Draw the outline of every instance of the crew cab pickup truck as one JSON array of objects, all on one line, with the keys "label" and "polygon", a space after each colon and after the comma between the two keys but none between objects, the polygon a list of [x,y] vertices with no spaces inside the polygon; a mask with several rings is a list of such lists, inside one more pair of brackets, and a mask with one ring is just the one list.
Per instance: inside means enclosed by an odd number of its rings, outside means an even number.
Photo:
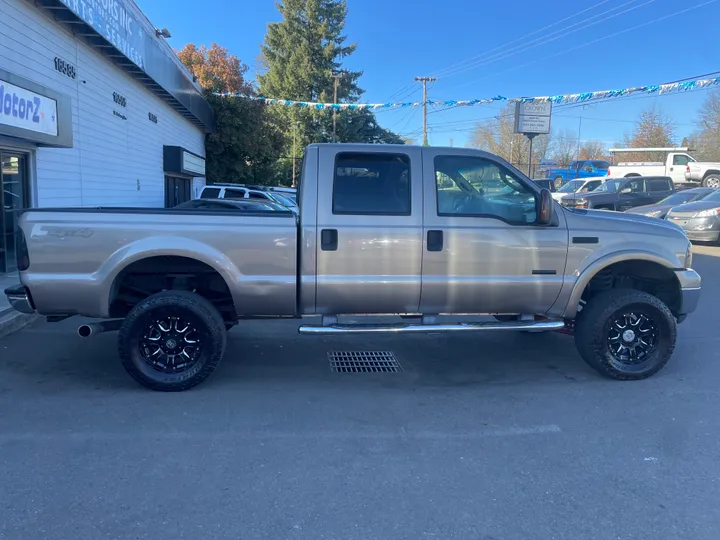
[{"label": "crew cab pickup truck", "polygon": [[608,175],[609,162],[604,160],[581,160],[571,162],[567,168],[562,168],[552,169],[547,172],[547,176],[552,179],[555,184],[556,190],[559,190],[562,185],[571,180],[576,179],[581,179],[593,177],[599,177]]},{"label": "crew cab pickup truck", "polygon": [[687,164],[684,177],[687,182],[700,182],[702,186],[715,189],[720,188],[720,163],[716,162],[698,162],[692,161]]},{"label": "crew cab pickup truck", "polygon": [[[596,371],[616,379],[641,379],[664,367],[674,350],[677,324],[697,307],[702,279],[692,268],[691,244],[678,226],[654,218],[563,208],[515,167],[498,157],[480,150],[392,145],[325,144],[306,148],[300,185],[300,213],[155,209],[32,209],[20,216],[17,243],[21,285],[5,290],[10,303],[22,312],[40,312],[52,322],[76,314],[105,320],[78,328],[82,336],[118,329],[119,356],[129,374],[148,388],[166,391],[185,390],[203,381],[214,371],[226,348],[226,330],[246,318],[315,318],[298,327],[303,335],[505,331],[572,331],[580,354]],[[344,324],[338,316],[354,314],[354,324]],[[493,316],[478,319],[468,314]]]},{"label": "crew cab pickup truck", "polygon": [[563,206],[575,208],[588,208],[619,211],[624,211],[637,207],[656,203],[677,192],[670,177],[630,177],[626,178],[610,178],[590,193],[582,193],[578,192],[564,197],[560,201]]},{"label": "crew cab pickup truck", "polygon": [[667,156],[665,162],[628,162],[611,165],[608,172],[608,176],[617,178],[621,177],[640,176],[667,176],[671,178],[675,184],[682,184],[686,183],[686,177],[685,173],[688,165],[696,160],[688,154],[675,152],[670,152]]}]

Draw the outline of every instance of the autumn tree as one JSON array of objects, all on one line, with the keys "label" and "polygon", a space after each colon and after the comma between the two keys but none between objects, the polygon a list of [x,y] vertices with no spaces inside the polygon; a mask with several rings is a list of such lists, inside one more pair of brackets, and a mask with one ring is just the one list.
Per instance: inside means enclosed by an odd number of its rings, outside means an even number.
[{"label": "autumn tree", "polygon": [[699,129],[683,142],[683,146],[687,146],[691,148],[695,157],[702,161],[720,161],[720,91],[714,90],[709,92],[699,112]]},{"label": "autumn tree", "polygon": [[[654,105],[641,113],[635,125],[633,133],[625,137],[624,142],[625,148],[644,148],[673,147],[675,137],[675,124],[659,109]],[[638,152],[623,155],[623,160],[628,162],[637,161],[664,161],[666,154],[661,152]]]},{"label": "autumn tree", "polygon": [[571,162],[577,158],[578,150],[578,140],[577,133],[572,130],[567,129],[554,134],[550,150],[549,152],[551,159],[557,162],[559,167],[567,167]]},{"label": "autumn tree", "polygon": [[605,157],[607,153],[605,146],[601,141],[595,140],[588,140],[580,145],[579,159],[592,160],[601,159]]},{"label": "autumn tree", "polygon": [[[345,69],[342,62],[356,51],[356,44],[347,44],[344,30],[348,2],[344,0],[285,0],[276,4],[282,18],[280,22],[270,23],[262,47],[261,61],[262,71],[258,76],[260,93],[266,97],[315,102],[334,102],[334,75],[340,75],[338,83],[338,103],[357,103],[364,92],[357,84],[362,72]],[[300,155],[303,146],[315,142],[330,142],[332,138],[333,115],[331,111],[319,111],[308,108],[291,108],[278,106],[273,108],[272,113],[287,133],[296,130],[295,147],[290,137],[285,146],[286,155]],[[372,110],[337,111],[337,142],[403,143],[402,138],[378,125]]]},{"label": "autumn tree", "polygon": [[217,94],[240,94],[249,96],[254,94],[253,86],[244,78],[248,67],[225,48],[213,43],[210,48],[189,44],[176,54],[183,63],[197,79],[214,111],[216,121],[215,132],[206,136],[207,182],[235,182],[261,184],[277,182],[276,164],[281,152],[284,139],[272,116],[267,114],[267,106],[260,102],[236,97],[221,96]]}]

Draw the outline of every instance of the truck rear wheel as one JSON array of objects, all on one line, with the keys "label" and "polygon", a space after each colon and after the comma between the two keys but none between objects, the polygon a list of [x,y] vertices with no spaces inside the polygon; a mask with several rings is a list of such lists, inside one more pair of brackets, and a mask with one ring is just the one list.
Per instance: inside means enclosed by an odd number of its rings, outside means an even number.
[{"label": "truck rear wheel", "polygon": [[119,354],[124,367],[135,380],[145,387],[160,391],[183,391],[198,385],[214,372],[224,353],[227,339],[224,320],[218,310],[205,298],[193,292],[178,290],[169,290],[152,295],[136,305],[124,321],[119,331],[118,344]]},{"label": "truck rear wheel", "polygon": [[581,357],[598,372],[610,378],[621,380],[637,380],[649,377],[664,367],[672,354],[675,346],[677,333],[675,318],[665,304],[655,296],[632,289],[609,289],[592,298],[578,315],[575,325],[575,342]]},{"label": "truck rear wheel", "polygon": [[556,190],[560,189],[563,185],[564,180],[562,176],[557,176],[553,178],[553,182]]},{"label": "truck rear wheel", "polygon": [[711,174],[704,178],[702,183],[704,187],[706,187],[715,189],[720,188],[720,176]]}]

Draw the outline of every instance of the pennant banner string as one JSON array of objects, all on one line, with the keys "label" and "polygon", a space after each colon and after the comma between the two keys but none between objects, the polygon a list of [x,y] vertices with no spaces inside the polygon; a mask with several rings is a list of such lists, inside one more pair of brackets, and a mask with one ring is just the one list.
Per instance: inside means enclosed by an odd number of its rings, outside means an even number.
[{"label": "pennant banner string", "polygon": [[564,104],[577,103],[621,97],[637,94],[656,94],[661,95],[676,92],[681,92],[716,86],[720,84],[720,78],[698,79],[667,84],[650,85],[620,89],[595,91],[582,93],[547,96],[507,98],[502,96],[482,99],[464,100],[430,100],[423,102],[373,103],[324,103],[268,98],[261,96],[248,96],[243,94],[215,93],[223,97],[236,97],[264,102],[270,104],[298,108],[321,110],[375,110],[398,109],[426,106],[433,107],[452,107],[473,106],[499,102],[515,103],[520,102],[550,102],[556,104]]}]

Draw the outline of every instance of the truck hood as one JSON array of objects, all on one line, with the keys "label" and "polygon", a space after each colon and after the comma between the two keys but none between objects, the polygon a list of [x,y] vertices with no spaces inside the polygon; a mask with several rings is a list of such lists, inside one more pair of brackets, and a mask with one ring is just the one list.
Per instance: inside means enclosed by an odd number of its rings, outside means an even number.
[{"label": "truck hood", "polygon": [[642,234],[645,229],[649,234],[661,235],[667,235],[679,238],[686,237],[685,233],[681,227],[669,221],[638,214],[600,210],[591,210],[575,209],[564,207],[571,232],[574,221],[581,221],[584,227],[609,232],[629,232],[635,234]]}]

